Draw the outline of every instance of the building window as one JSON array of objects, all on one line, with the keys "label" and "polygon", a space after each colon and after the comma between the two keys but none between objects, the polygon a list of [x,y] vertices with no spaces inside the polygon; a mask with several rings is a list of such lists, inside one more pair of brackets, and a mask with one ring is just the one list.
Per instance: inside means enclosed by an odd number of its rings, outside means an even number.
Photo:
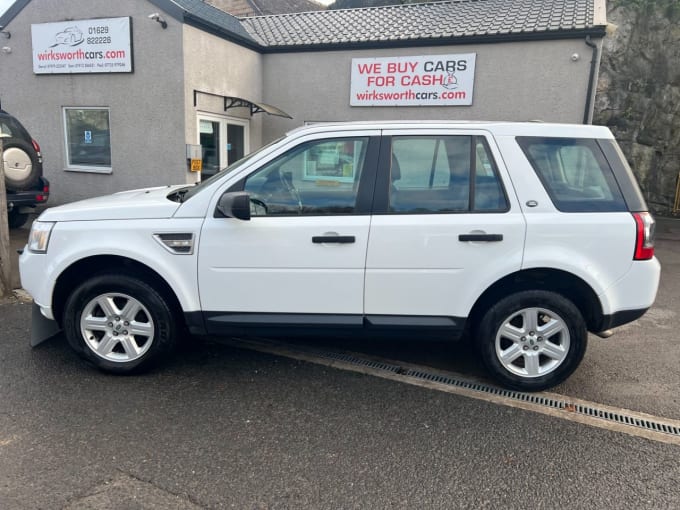
[{"label": "building window", "polygon": [[83,108],[63,108],[64,118],[66,149],[66,165],[68,170],[107,173],[111,173],[111,154],[109,108],[103,108],[85,107]]}]

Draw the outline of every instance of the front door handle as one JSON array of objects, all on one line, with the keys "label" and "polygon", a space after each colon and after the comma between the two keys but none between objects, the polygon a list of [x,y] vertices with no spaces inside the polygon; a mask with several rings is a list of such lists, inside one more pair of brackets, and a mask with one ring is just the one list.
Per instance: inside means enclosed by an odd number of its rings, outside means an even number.
[{"label": "front door handle", "polygon": [[473,241],[478,242],[498,242],[503,240],[503,234],[462,234],[458,236],[460,242],[469,242]]},{"label": "front door handle", "polygon": [[329,243],[335,243],[344,244],[355,243],[355,236],[343,236],[336,235],[332,236],[312,236],[312,242],[316,244]]}]

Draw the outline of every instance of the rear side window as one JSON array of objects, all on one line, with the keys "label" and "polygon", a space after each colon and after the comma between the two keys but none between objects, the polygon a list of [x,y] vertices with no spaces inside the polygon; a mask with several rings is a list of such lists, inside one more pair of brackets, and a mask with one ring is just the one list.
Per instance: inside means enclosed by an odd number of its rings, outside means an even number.
[{"label": "rear side window", "polygon": [[529,137],[518,137],[517,140],[524,153],[546,189],[553,203],[558,210],[565,212],[614,212],[627,211],[627,206],[611,169],[595,139]]},{"label": "rear side window", "polygon": [[389,213],[413,214],[424,213],[479,212],[504,212],[508,210],[508,202],[497,172],[496,166],[486,141],[483,137],[462,135],[428,136],[396,136],[392,138],[390,173]]}]

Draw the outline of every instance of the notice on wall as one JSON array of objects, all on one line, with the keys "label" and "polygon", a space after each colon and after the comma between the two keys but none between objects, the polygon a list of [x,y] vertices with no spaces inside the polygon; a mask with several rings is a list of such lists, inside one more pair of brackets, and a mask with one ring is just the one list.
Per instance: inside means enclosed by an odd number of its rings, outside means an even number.
[{"label": "notice on wall", "polygon": [[472,104],[476,53],[465,54],[375,58],[352,59],[350,106],[468,106]]},{"label": "notice on wall", "polygon": [[79,20],[31,25],[33,57],[33,70],[35,74],[109,73],[127,73],[133,71],[131,41],[131,19],[127,17],[115,18]]}]

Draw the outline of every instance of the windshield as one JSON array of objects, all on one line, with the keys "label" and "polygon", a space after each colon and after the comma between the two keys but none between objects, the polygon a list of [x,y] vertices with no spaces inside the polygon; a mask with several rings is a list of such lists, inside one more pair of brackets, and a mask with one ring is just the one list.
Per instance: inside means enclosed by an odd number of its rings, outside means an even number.
[{"label": "windshield", "polygon": [[241,167],[259,153],[271,146],[279,142],[282,138],[279,138],[244,157],[231,165],[221,170],[207,179],[203,180],[195,185],[185,189],[187,190],[182,195],[182,203],[208,187],[209,185],[231,173]]}]

